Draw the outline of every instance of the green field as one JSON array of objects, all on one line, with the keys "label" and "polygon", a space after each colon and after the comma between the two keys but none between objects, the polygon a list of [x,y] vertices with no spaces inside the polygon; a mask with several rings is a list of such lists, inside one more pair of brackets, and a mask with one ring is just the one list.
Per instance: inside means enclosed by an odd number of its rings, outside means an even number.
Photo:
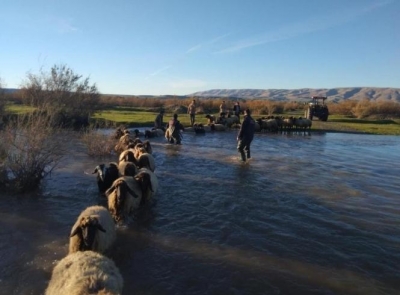
[{"label": "green field", "polygon": [[[350,132],[371,134],[392,135],[400,135],[400,119],[390,120],[374,120],[351,118],[345,116],[335,115],[331,115],[326,123],[318,120],[313,120],[312,131],[341,132]],[[96,112],[92,117],[94,119],[111,122],[115,125],[122,124],[133,127],[153,127],[155,116],[159,113],[145,108],[129,107],[115,107],[117,108],[108,109]],[[6,111],[16,114],[19,114],[31,111],[33,108],[27,106],[10,104],[6,106]],[[178,118],[185,127],[190,125],[189,114],[178,114]],[[196,122],[206,124],[207,120],[204,114],[196,114]],[[167,123],[172,117],[174,113],[166,111],[164,115],[164,122]],[[302,116],[303,111],[289,113],[283,116]],[[261,116],[253,116],[256,119]]]}]

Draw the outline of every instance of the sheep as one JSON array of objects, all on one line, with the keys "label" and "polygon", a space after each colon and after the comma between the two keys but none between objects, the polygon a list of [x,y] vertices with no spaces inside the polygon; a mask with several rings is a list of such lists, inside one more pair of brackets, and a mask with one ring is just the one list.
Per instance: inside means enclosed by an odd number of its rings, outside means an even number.
[{"label": "sheep", "polygon": [[109,162],[108,167],[104,164],[101,164],[95,167],[94,171],[91,173],[93,174],[97,173],[97,181],[98,189],[100,193],[104,193],[112,184],[119,176],[118,169],[118,164],[113,162]]},{"label": "sheep", "polygon": [[152,146],[151,145],[149,140],[145,140],[143,143],[144,148],[146,149],[147,153],[152,154],[153,154]]},{"label": "sheep", "polygon": [[130,137],[129,131],[126,131],[124,135],[120,138],[117,144],[115,145],[114,150],[118,153],[120,153],[126,149],[127,149],[128,145],[132,143],[133,143],[134,140]]},{"label": "sheep", "polygon": [[307,128],[310,129],[311,129],[312,123],[313,122],[309,119],[304,118],[300,117],[298,118],[294,118],[293,121],[293,125],[297,128],[306,130]]},{"label": "sheep", "polygon": [[292,116],[288,118],[283,118],[282,127],[282,129],[289,130],[291,130],[293,127],[293,120],[294,118]]},{"label": "sheep", "polygon": [[103,253],[112,246],[116,238],[115,223],[109,211],[104,207],[96,205],[88,207],[81,212],[71,230],[69,245],[69,254],[79,251],[83,251],[90,250]]},{"label": "sheep", "polygon": [[123,278],[115,264],[111,259],[96,252],[90,251],[76,252],[65,257],[57,263],[52,272],[51,278],[44,295],[70,295],[93,294],[104,294],[113,295],[122,294],[123,286]]},{"label": "sheep", "polygon": [[211,131],[224,131],[226,130],[226,126],[223,124],[211,124],[210,127],[211,127]]},{"label": "sheep", "polygon": [[199,123],[200,124],[195,124],[193,125],[195,134],[205,134],[205,130],[203,124]]},{"label": "sheep", "polygon": [[121,177],[115,181],[110,189],[106,193],[108,200],[108,208],[115,222],[119,222],[123,220],[137,209],[146,202],[145,194],[147,194],[147,191],[152,189],[151,182],[151,177],[149,173],[145,173],[141,172],[134,176],[125,176]]},{"label": "sheep", "polygon": [[142,201],[145,202],[151,199],[156,193],[158,189],[158,179],[156,175],[156,174],[149,169],[145,167],[139,169],[137,174],[135,175],[138,176],[145,174],[148,174],[150,177],[150,186],[143,186],[144,190],[143,191],[143,197],[146,199]]},{"label": "sheep", "polygon": [[[135,148],[128,148],[120,153],[119,158],[119,163],[124,162],[130,162],[135,163]],[[132,146],[131,144],[130,146]]]},{"label": "sheep", "polygon": [[143,147],[136,148],[134,156],[135,156],[136,165],[140,168],[146,167],[149,168],[153,173],[155,170],[155,161],[153,156],[147,152],[143,145]]},{"label": "sheep", "polygon": [[[135,163],[122,161],[122,162],[119,163],[118,168],[119,172],[119,176],[133,176],[137,174],[138,170],[137,165],[136,167]],[[111,185],[110,186],[111,188]]]},{"label": "sheep", "polygon": [[113,138],[117,140],[119,140],[124,134],[124,133],[121,127],[119,127],[119,129],[118,127],[114,133]]},{"label": "sheep", "polygon": [[216,117],[213,115],[207,114],[205,117],[208,119],[207,122],[208,125],[211,125],[216,123]]},{"label": "sheep", "polygon": [[160,137],[164,136],[165,132],[161,129],[157,129],[153,128],[150,130],[145,130],[144,137],[147,138]]},{"label": "sheep", "polygon": [[266,119],[260,118],[256,120],[259,124],[260,125],[260,129],[261,131],[264,130],[274,132],[278,131],[278,125],[276,119]]},{"label": "sheep", "polygon": [[228,116],[225,120],[225,125],[229,128],[230,128],[235,124],[239,124],[240,122],[239,117],[235,115],[232,115],[228,114]]}]

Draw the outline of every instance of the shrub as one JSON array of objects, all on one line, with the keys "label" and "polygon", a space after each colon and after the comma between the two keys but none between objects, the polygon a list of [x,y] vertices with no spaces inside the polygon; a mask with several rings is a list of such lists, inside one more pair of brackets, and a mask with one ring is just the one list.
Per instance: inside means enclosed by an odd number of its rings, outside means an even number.
[{"label": "shrub", "polygon": [[40,186],[41,180],[51,173],[60,162],[65,152],[64,143],[58,129],[52,125],[52,118],[43,113],[37,112],[22,115],[8,125],[3,132],[3,143],[2,147],[6,155],[3,168],[7,171],[8,178],[6,179],[8,187],[18,192],[25,192],[36,189]]},{"label": "shrub", "polygon": [[89,156],[100,157],[107,156],[111,155],[113,151],[116,144],[116,140],[110,135],[103,134],[93,129],[88,129],[83,133],[81,138],[87,149],[87,153]]},{"label": "shrub", "polygon": [[328,105],[330,115],[337,115],[354,116],[354,114],[353,110],[357,104],[358,102],[359,101],[351,100],[343,100],[345,101],[341,101],[338,103],[332,103]]}]

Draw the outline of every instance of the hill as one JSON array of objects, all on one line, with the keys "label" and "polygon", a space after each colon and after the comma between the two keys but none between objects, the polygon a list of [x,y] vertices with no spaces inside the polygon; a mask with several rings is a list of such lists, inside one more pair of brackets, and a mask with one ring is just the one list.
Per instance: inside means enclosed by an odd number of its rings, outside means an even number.
[{"label": "hill", "polygon": [[187,96],[206,97],[225,97],[231,99],[265,99],[277,101],[303,101],[308,99],[312,96],[326,96],[328,97],[327,101],[336,102],[349,99],[354,100],[359,100],[367,98],[374,101],[383,100],[388,100],[400,102],[400,88],[385,88],[363,87],[355,87],[351,88],[342,88],[320,89],[302,88],[304,89],[221,89],[216,89],[194,93]]}]

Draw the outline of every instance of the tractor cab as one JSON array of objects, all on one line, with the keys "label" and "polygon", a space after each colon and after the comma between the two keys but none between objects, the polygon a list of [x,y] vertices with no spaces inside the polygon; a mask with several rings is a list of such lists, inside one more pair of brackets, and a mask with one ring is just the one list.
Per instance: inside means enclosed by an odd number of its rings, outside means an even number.
[{"label": "tractor cab", "polygon": [[326,104],[325,103],[325,99],[326,101],[327,97],[321,96],[312,96],[311,98],[311,102],[309,102],[305,111],[305,117],[311,120],[315,117],[319,118],[319,120],[323,121],[327,121],[329,114],[328,108]]}]

